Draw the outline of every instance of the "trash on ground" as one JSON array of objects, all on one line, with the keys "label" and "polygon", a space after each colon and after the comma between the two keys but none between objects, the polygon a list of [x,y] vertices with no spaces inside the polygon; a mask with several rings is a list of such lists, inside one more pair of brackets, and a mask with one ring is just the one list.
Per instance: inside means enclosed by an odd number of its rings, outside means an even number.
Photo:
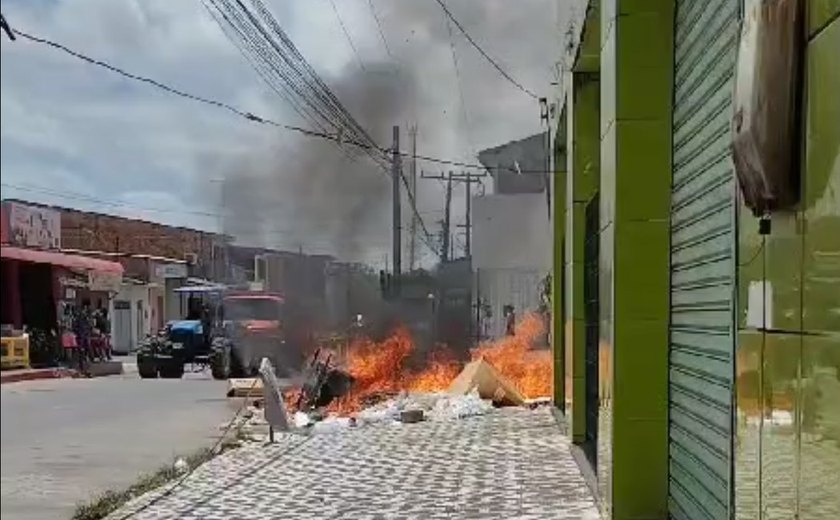
[{"label": "trash on ground", "polygon": [[228,380],[227,397],[258,397],[262,395],[263,386],[262,381],[258,378],[239,378]]},{"label": "trash on ground", "polygon": [[263,358],[260,365],[259,374],[263,386],[264,416],[266,420],[274,430],[280,431],[289,430],[291,422],[289,415],[286,408],[284,398],[280,384],[276,376],[274,368],[268,358]]},{"label": "trash on ground", "polygon": [[182,474],[189,470],[189,466],[184,458],[179,457],[174,464],[174,468],[177,473]]},{"label": "trash on ground", "polygon": [[349,392],[354,382],[354,378],[348,373],[335,366],[332,362],[332,354],[328,353],[322,358],[320,348],[313,356],[306,370],[305,381],[299,394],[296,408],[300,410],[307,410],[325,407],[337,398],[342,396]]},{"label": "trash on ground", "polygon": [[302,428],[311,425],[313,421],[308,414],[300,411],[299,411],[294,414],[294,423],[296,428]]},{"label": "trash on ground", "polygon": [[424,411],[419,409],[411,409],[409,410],[404,410],[400,412],[400,422],[407,424],[422,422],[424,419]]},{"label": "trash on ground", "polygon": [[496,406],[521,406],[525,404],[525,397],[487,361],[480,359],[468,363],[451,384],[448,390],[450,394],[464,395],[476,390],[481,398],[491,400]]}]

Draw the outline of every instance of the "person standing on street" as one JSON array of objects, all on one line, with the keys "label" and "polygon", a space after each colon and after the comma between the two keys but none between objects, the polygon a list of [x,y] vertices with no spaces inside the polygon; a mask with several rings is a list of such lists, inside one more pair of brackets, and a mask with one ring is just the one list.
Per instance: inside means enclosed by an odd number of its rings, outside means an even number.
[{"label": "person standing on street", "polygon": [[93,325],[90,307],[90,300],[86,299],[82,301],[82,307],[77,312],[75,318],[73,328],[77,338],[79,353],[79,371],[85,375],[89,375],[87,368],[91,355],[91,337]]},{"label": "person standing on street", "polygon": [[506,335],[511,336],[515,335],[515,331],[516,321],[515,313],[513,305],[508,304],[504,308],[504,315],[506,322]]}]

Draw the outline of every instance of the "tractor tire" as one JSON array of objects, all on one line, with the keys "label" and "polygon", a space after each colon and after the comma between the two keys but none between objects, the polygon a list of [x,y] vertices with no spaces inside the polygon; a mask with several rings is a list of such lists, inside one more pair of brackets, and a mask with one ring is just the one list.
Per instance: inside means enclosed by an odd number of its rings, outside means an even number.
[{"label": "tractor tire", "polygon": [[143,361],[137,363],[138,373],[141,379],[153,379],[158,377],[158,372],[154,362]]},{"label": "tractor tire", "polygon": [[160,373],[160,378],[173,379],[179,379],[183,377],[184,373],[184,365],[180,363],[176,364],[169,364],[161,368]]},{"label": "tractor tire", "polygon": [[230,377],[231,369],[231,356],[229,351],[226,350],[221,352],[217,352],[212,355],[210,365],[212,377],[217,380],[226,380]]}]

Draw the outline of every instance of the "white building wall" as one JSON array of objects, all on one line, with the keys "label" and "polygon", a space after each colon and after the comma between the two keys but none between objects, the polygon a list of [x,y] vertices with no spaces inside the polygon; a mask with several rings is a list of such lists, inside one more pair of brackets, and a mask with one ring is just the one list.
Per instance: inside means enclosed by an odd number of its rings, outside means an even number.
[{"label": "white building wall", "polygon": [[518,316],[538,309],[540,302],[541,281],[550,272],[552,259],[552,236],[545,193],[530,194],[499,194],[473,198],[473,254],[474,284],[477,298],[489,308],[490,315],[482,319],[482,334],[487,337],[498,337],[505,333],[505,321],[502,314],[504,305],[513,305]]},{"label": "white building wall", "polygon": [[[151,330],[152,325],[151,318],[151,301],[149,295],[149,287],[145,285],[138,285],[126,283],[122,285],[119,292],[110,300],[109,313],[111,324],[111,339],[113,351],[122,352],[131,352],[137,348],[140,342]],[[124,316],[128,316],[128,334],[125,336],[121,334],[121,326],[120,322]],[[127,302],[130,310],[125,314],[118,308],[121,304],[116,302]]]}]

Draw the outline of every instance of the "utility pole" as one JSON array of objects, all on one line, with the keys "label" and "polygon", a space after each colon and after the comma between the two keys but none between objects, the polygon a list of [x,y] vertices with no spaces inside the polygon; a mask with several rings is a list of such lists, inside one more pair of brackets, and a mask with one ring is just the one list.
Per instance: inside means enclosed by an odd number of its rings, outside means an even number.
[{"label": "utility pole", "polygon": [[[411,127],[409,131],[411,142],[410,184],[410,191],[414,201],[417,202],[417,172],[416,165],[417,127],[416,124]],[[409,257],[409,267],[410,271],[414,271],[416,264],[417,234],[418,220],[416,212],[412,212],[410,228]]]},{"label": "utility pole", "polygon": [[450,171],[447,178],[445,201],[445,210],[443,228],[442,261],[446,261],[450,259],[450,251],[451,233],[450,229],[451,225],[451,206],[452,184],[452,172]]},{"label": "utility pole", "polygon": [[427,179],[433,179],[441,181],[446,181],[446,192],[445,215],[443,224],[442,247],[442,259],[446,260],[454,258],[454,248],[449,247],[454,241],[450,240],[451,218],[451,200],[452,184],[455,182],[461,182],[466,184],[467,188],[466,192],[465,211],[465,223],[457,226],[466,229],[465,256],[471,256],[471,187],[472,183],[481,183],[483,177],[486,177],[486,173],[478,174],[467,172],[456,174],[450,171],[445,175],[442,173],[438,175],[428,175],[423,172],[420,178]]},{"label": "utility pole", "polygon": [[401,158],[399,144],[399,126],[394,124],[393,129],[392,168],[393,227],[393,234],[392,241],[393,253],[393,274],[397,284],[401,273],[401,203],[400,196]]},{"label": "utility pole", "polygon": [[476,176],[468,171],[466,174],[462,174],[463,178],[459,178],[458,180],[465,183],[466,187],[465,214],[465,224],[458,226],[465,228],[465,248],[464,253],[467,258],[471,257],[471,185],[475,182],[481,182],[479,177]]}]

